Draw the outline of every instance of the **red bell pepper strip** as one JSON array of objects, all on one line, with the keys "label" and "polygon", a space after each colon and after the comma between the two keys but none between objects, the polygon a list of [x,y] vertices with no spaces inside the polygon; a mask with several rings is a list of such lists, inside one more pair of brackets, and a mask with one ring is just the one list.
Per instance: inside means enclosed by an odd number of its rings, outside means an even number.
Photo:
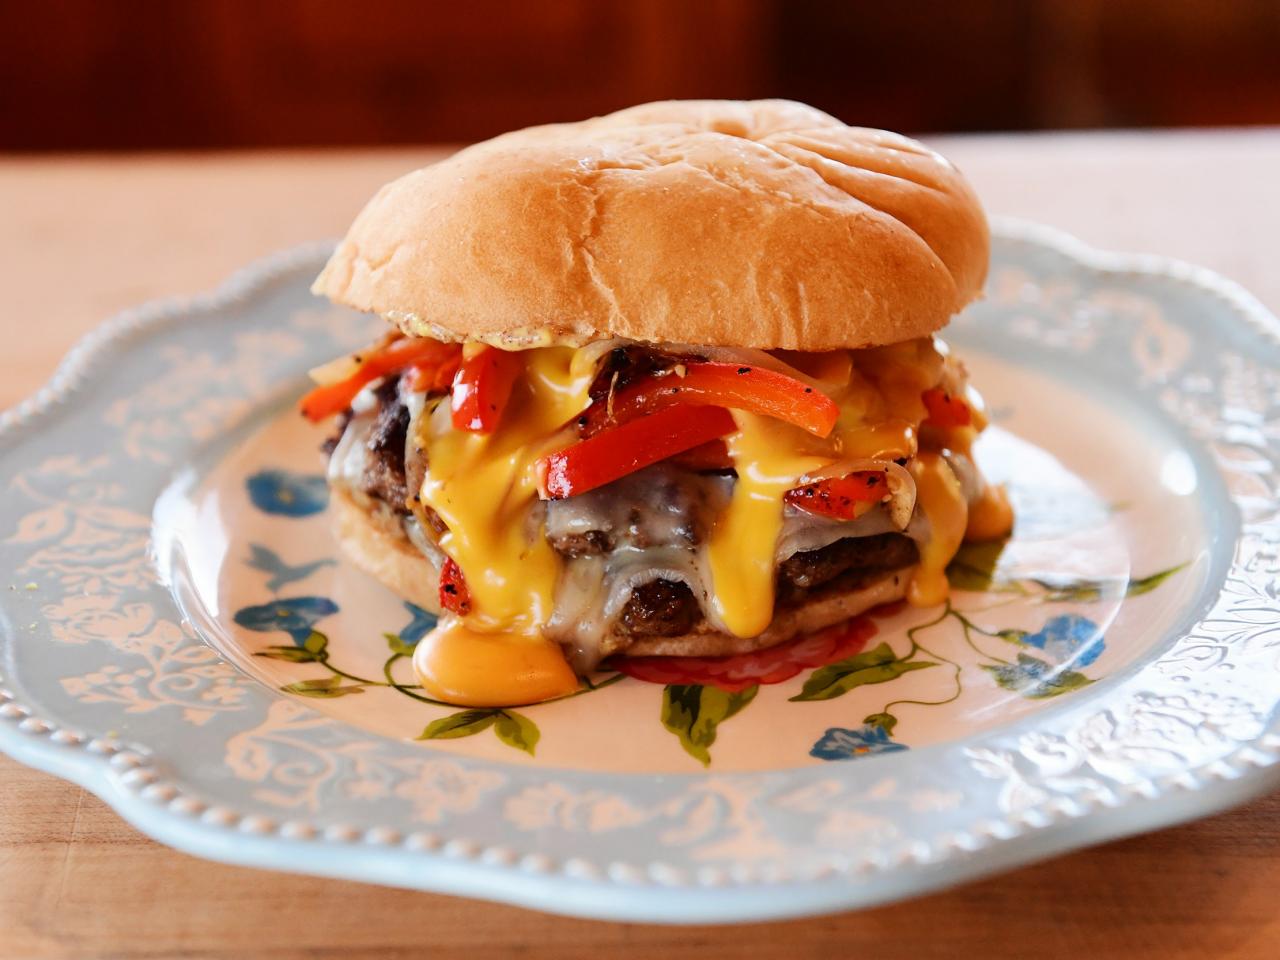
[{"label": "red bell pepper strip", "polygon": [[928,413],[924,423],[931,426],[946,428],[969,426],[972,420],[971,410],[964,400],[949,393],[941,387],[934,387],[923,392],[922,399]]},{"label": "red bell pepper strip", "polygon": [[846,476],[829,478],[789,490],[785,496],[786,503],[812,514],[843,520],[852,520],[858,515],[859,505],[878,502],[888,494],[887,475],[884,471],[859,471]]},{"label": "red bell pepper strip", "polygon": [[361,356],[356,371],[345,380],[315,388],[302,398],[300,405],[301,412],[312,422],[318,422],[348,408],[355,397],[367,384],[381,377],[398,372],[410,366],[443,364],[461,349],[456,345],[420,338],[400,338]]},{"label": "red bell pepper strip", "polygon": [[540,495],[545,499],[561,499],[577,495],[608,483],[642,468],[735,431],[738,426],[725,408],[711,406],[691,408],[683,406],[669,407],[605,430],[562,451],[541,458],[536,465]]},{"label": "red bell pepper strip", "polygon": [[713,471],[734,469],[734,463],[723,440],[714,439],[669,458],[670,462],[683,468],[695,471]]},{"label": "red bell pepper strip", "polygon": [[439,585],[439,601],[442,609],[461,616],[471,612],[471,599],[464,575],[458,564],[451,557],[447,557],[441,570]]},{"label": "red bell pepper strip", "polygon": [[500,420],[522,366],[519,355],[485,345],[478,353],[463,359],[453,380],[451,400],[452,423],[455,429],[484,434],[492,432]]},{"label": "red bell pepper strip", "polygon": [[684,365],[684,376],[674,371],[646,378],[614,394],[610,402],[592,404],[578,421],[586,437],[613,423],[624,423],[638,416],[678,404],[684,406],[705,405],[739,409],[788,422],[820,437],[829,435],[839,415],[839,408],[829,397],[799,380],[770,369],[722,362],[689,362]]},{"label": "red bell pepper strip", "polygon": [[417,364],[409,368],[407,373],[408,387],[411,391],[421,393],[443,393],[448,391],[456,374],[461,361],[461,356],[459,352],[442,362],[436,363]]}]

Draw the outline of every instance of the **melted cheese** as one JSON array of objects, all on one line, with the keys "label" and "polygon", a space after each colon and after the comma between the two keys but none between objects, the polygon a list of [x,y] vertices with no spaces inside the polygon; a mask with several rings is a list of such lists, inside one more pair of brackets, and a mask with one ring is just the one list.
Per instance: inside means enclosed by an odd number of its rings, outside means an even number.
[{"label": "melted cheese", "polygon": [[765,629],[773,617],[775,549],[782,528],[784,495],[804,473],[830,463],[832,458],[795,453],[804,446],[797,429],[780,422],[741,411],[732,413],[740,430],[726,440],[738,474],[729,506],[715,523],[707,550],[712,583],[711,606],[714,617],[730,632],[739,636],[755,636]]},{"label": "melted cheese", "polygon": [[593,370],[581,371],[573,362],[575,351],[565,348],[545,348],[524,352],[525,369],[512,394],[501,427],[488,436],[453,429],[444,404],[427,421],[427,474],[421,490],[421,502],[438,512],[448,528],[439,545],[462,569],[473,601],[468,623],[478,630],[512,630],[533,634],[550,617],[559,562],[531,513],[537,497],[534,461],[564,438],[559,428],[585,407]]},{"label": "melted cheese", "polygon": [[544,701],[573,693],[580,686],[577,677],[566,661],[558,644],[545,639],[518,633],[480,632],[453,618],[449,618],[419,641],[414,654],[414,669],[424,692],[432,698],[455,704],[480,707],[516,706]]},{"label": "melted cheese", "polygon": [[973,542],[1000,540],[1009,535],[1013,527],[1014,515],[1005,489],[1001,486],[994,486],[987,484],[983,488],[978,498],[969,505],[967,526],[964,539]]},{"label": "melted cheese", "polygon": [[930,536],[919,545],[920,561],[907,593],[907,600],[915,606],[932,606],[946,601],[949,591],[945,570],[964,538],[968,517],[968,506],[959,481],[944,457],[936,451],[921,451],[908,467],[917,483],[917,504],[930,526]]},{"label": "melted cheese", "polygon": [[861,424],[851,427],[837,428],[838,445],[844,459],[868,459],[895,460],[913,457],[918,449],[917,430],[911,422],[897,418],[889,418],[879,423]]}]

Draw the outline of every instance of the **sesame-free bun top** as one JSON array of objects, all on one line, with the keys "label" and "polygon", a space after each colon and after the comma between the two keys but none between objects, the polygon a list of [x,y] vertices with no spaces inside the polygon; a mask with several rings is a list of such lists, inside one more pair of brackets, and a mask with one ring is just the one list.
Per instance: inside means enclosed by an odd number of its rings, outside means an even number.
[{"label": "sesame-free bun top", "polygon": [[969,185],[953,165],[917,142],[894,133],[850,126],[795,101],[658,101],[581,122],[541,126],[504,134],[385,185],[361,212],[312,288],[336,302],[385,316],[409,334],[447,340],[478,340],[510,348],[622,337],[639,341],[820,351],[893,343],[935,332],[980,291],[988,267],[989,235],[985,217]]}]

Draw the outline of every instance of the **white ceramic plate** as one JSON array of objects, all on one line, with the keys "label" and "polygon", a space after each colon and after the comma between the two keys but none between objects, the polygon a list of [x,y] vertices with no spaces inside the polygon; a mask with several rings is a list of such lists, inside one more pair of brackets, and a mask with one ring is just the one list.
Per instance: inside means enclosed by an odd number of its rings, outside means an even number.
[{"label": "white ceramic plate", "polygon": [[602,670],[582,696],[519,710],[462,711],[422,700],[406,657],[431,620],[340,561],[328,531],[318,430],[292,412],[307,368],[368,340],[378,323],[315,301],[306,289],[327,248],[299,249],[255,265],[211,297],[144,308],[116,319],[75,350],[46,391],[4,417],[0,431],[0,671],[0,747],[22,760],[84,784],[157,839],[221,860],[498,899],[576,915],[663,922],[717,922],[810,914],[885,901],[1099,840],[1210,812],[1273,786],[1280,752],[1280,513],[1280,325],[1243,291],[1204,271],[1155,258],[1102,255],[1039,227],[1001,224],[987,299],[957,320],[947,337],[967,362],[995,417],[977,452],[988,473],[1009,483],[1020,519],[1004,549],[968,547],[950,571],[955,591],[947,609],[885,611],[761,656],[714,662],[650,664],[641,677]]}]

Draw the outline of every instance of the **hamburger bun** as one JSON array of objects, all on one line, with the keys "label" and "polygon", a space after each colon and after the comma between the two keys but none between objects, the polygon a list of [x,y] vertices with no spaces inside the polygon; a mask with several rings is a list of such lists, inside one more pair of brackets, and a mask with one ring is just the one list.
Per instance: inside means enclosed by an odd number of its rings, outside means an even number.
[{"label": "hamburger bun", "polygon": [[[914,568],[908,566],[857,588],[829,592],[800,605],[779,610],[766,631],[754,637],[740,637],[716,630],[704,622],[691,632],[679,636],[635,638],[616,632],[604,639],[601,653],[629,656],[720,656],[744,653],[782,643],[801,634],[817,631],[862,613],[876,606],[902,599]],[[371,512],[363,508],[344,491],[334,488],[332,500],[336,534],[341,548],[356,566],[407,599],[437,615],[441,613],[438,597],[439,568],[407,541],[390,513]]]},{"label": "hamburger bun", "polygon": [[979,292],[987,271],[989,238],[985,217],[966,180],[948,161],[915,141],[890,132],[852,127],[801,103],[772,101],[659,101],[582,122],[537,127],[502,135],[385,185],[359,215],[312,288],[335,302],[384,315],[408,334],[446,340],[477,340],[512,349],[622,337],[643,342],[818,351],[889,344],[934,333]]}]

